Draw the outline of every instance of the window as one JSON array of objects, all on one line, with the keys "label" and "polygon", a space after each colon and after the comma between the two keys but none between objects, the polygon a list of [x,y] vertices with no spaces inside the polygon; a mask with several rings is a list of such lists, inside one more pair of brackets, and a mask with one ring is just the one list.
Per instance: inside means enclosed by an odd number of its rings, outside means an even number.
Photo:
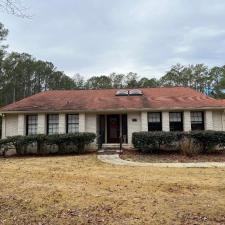
[{"label": "window", "polygon": [[182,113],[180,112],[170,112],[169,114],[170,130],[171,131],[183,131],[183,124]]},{"label": "window", "polygon": [[191,112],[191,129],[194,130],[204,130],[204,116],[203,112]]},{"label": "window", "polygon": [[56,134],[58,133],[59,123],[59,115],[57,114],[51,114],[47,116],[47,134]]},{"label": "window", "polygon": [[27,115],[26,118],[26,134],[28,135],[37,134],[37,122],[38,118],[37,120],[37,115]]},{"label": "window", "polygon": [[162,120],[161,113],[159,112],[156,112],[152,113],[148,113],[148,131],[161,131],[162,129]]},{"label": "window", "polygon": [[67,133],[70,133],[79,132],[79,115],[77,114],[68,114],[67,117]]}]

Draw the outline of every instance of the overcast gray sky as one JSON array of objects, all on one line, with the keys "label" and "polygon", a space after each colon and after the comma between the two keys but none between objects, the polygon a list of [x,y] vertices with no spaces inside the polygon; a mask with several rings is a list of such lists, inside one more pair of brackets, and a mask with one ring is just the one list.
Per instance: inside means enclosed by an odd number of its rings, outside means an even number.
[{"label": "overcast gray sky", "polygon": [[24,0],[24,5],[29,8],[28,13],[33,15],[31,20],[18,18],[1,12],[0,20],[10,31],[8,38],[9,50],[29,53],[39,59],[52,61],[58,69],[64,71],[69,75],[79,73],[87,77],[94,75],[108,74],[112,72],[125,73],[130,71],[135,72],[142,76],[153,77],[159,77],[175,63],[189,64],[204,63],[210,66],[225,64],[225,0],[219,0],[37,0]]}]

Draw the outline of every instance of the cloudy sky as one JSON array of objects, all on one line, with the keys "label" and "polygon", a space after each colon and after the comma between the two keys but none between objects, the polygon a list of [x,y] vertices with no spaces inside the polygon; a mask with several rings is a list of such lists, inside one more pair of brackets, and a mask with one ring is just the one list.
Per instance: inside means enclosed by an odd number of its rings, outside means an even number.
[{"label": "cloudy sky", "polygon": [[32,19],[22,19],[0,12],[0,20],[10,31],[8,38],[9,50],[29,53],[39,59],[51,61],[56,65],[58,69],[64,71],[69,75],[79,73],[87,77],[94,75],[108,74],[112,72],[125,73],[132,71],[142,76],[153,77],[159,77],[175,63],[189,64],[204,63],[210,66],[225,64],[225,0],[219,0],[99,0],[23,0],[24,5],[28,8],[28,13],[32,15]]}]

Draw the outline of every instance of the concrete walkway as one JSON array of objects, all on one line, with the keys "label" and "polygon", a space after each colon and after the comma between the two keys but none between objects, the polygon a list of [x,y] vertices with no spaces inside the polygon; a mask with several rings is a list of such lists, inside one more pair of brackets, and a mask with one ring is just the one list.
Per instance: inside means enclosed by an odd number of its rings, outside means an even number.
[{"label": "concrete walkway", "polygon": [[160,167],[181,168],[218,168],[225,167],[225,163],[223,162],[207,162],[189,163],[146,163],[130,161],[124,160],[119,157],[119,154],[100,154],[99,156],[98,154],[98,159],[103,162],[115,165],[128,166],[137,166],[144,167],[148,166],[151,167]]}]

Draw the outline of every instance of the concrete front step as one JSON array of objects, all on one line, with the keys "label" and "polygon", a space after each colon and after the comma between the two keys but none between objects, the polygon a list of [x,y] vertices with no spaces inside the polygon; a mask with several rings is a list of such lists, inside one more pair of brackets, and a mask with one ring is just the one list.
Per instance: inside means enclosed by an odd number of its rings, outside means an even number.
[{"label": "concrete front step", "polygon": [[[107,144],[102,144],[102,149],[120,149],[120,144],[118,143],[111,143],[113,144],[109,143],[105,143]],[[123,143],[122,146],[122,148],[130,148],[130,145],[125,143]]]},{"label": "concrete front step", "polygon": [[117,154],[121,153],[121,151],[117,149],[118,150],[114,149],[100,149],[102,150],[98,150],[98,154],[104,154],[102,155],[106,154],[109,155],[113,154]]}]

